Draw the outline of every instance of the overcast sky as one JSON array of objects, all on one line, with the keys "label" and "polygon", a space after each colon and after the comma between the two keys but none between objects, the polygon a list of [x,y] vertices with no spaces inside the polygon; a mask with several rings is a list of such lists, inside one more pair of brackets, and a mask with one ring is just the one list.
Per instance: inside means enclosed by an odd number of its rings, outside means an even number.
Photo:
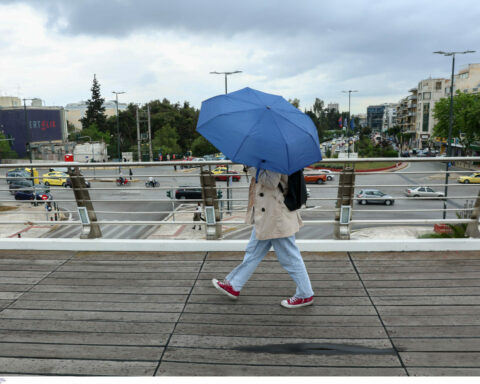
[{"label": "overcast sky", "polygon": [[188,101],[199,108],[202,100],[224,92],[224,77],[208,72],[242,70],[240,74],[229,76],[228,83],[229,92],[246,86],[300,100],[302,108],[310,108],[316,96],[326,102],[339,102],[341,110],[348,110],[348,96],[340,91],[350,89],[360,91],[352,94],[351,113],[365,113],[367,105],[388,102],[396,102],[421,80],[430,77],[450,77],[452,59],[431,53],[437,50],[477,50],[477,53],[457,57],[456,70],[470,63],[480,63],[480,7],[477,0],[382,0],[302,0],[243,0],[239,1],[217,0],[0,0],[0,96],[10,95],[28,98],[39,97],[49,105],[61,105],[88,99],[94,73],[100,83],[103,98],[113,99],[112,91],[126,91],[120,98],[121,102],[144,103],[154,99],[168,98],[172,102]]}]

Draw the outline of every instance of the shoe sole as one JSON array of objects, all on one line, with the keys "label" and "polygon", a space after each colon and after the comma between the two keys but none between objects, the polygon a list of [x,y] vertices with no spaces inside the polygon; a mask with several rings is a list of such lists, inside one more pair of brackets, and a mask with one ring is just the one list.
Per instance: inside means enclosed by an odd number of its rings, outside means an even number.
[{"label": "shoe sole", "polygon": [[314,300],[311,301],[307,303],[292,305],[288,304],[286,301],[282,301],[281,304],[283,307],[291,309],[292,308],[298,308],[308,306],[313,304]]},{"label": "shoe sole", "polygon": [[233,300],[237,300],[238,298],[238,296],[235,296],[231,294],[218,285],[218,280],[216,279],[212,279],[212,283],[215,288],[219,291],[226,295],[231,299]]}]

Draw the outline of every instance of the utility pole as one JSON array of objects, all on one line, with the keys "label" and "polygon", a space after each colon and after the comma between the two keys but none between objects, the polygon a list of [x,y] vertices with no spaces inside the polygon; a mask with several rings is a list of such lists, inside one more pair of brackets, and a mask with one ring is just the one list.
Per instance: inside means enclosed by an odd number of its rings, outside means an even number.
[{"label": "utility pole", "polygon": [[358,92],[358,90],[349,90],[347,91],[345,90],[341,92],[344,93],[348,93],[349,97],[348,118],[346,130],[347,136],[347,141],[348,139],[347,146],[347,158],[349,158],[350,152],[350,148],[349,127],[348,125],[352,123],[350,121],[351,117],[350,113],[351,99],[351,93],[354,92]]},{"label": "utility pole", "polygon": [[117,156],[120,162],[122,161],[120,153],[120,140],[119,121],[119,116],[118,99],[118,95],[126,93],[127,92],[120,92],[112,91],[116,96],[116,115],[117,135]]},{"label": "utility pole", "polygon": [[151,105],[147,104],[147,112],[148,130],[149,149],[149,161],[152,162],[153,162],[152,142],[151,131],[151,121],[150,110],[150,106]]},{"label": "utility pole", "polygon": [[141,144],[140,129],[139,110],[138,106],[137,104],[136,113],[136,117],[137,135],[137,139],[138,157],[138,161],[142,161],[141,150]]},{"label": "utility pole", "polygon": [[226,72],[220,72],[214,71],[209,73],[212,74],[223,74],[225,77],[225,94],[229,93],[228,92],[227,81],[227,76],[230,75],[240,73],[242,73],[242,71],[240,71],[236,70],[238,71]]},{"label": "utility pole", "polygon": [[[462,54],[475,53],[475,51],[469,50],[466,51],[454,52],[435,51],[434,54],[440,54],[446,56],[452,56],[452,70],[451,74],[450,95],[450,100],[449,123],[448,135],[447,148],[447,157],[451,157],[451,142],[452,138],[453,118],[453,93],[454,79],[455,57],[456,54]],[[449,166],[450,162],[446,161],[446,171],[445,184],[443,206],[444,208],[443,213],[443,219],[447,218],[446,217],[446,200],[448,193]]]}]

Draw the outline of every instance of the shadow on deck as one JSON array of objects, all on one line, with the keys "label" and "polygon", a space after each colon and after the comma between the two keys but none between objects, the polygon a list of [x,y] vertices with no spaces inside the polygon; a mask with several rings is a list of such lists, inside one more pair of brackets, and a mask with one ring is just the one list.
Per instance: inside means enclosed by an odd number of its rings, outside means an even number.
[{"label": "shadow on deck", "polygon": [[239,300],[234,303],[216,291],[209,281],[214,277],[221,279],[244,257],[240,252],[159,253],[0,251],[0,375],[91,375],[138,376],[170,375],[279,376],[329,376],[480,375],[480,255],[476,252],[332,253],[303,253],[316,295],[314,306],[293,310],[281,308],[280,301],[294,293],[294,285],[271,253],[263,261],[244,289]]}]

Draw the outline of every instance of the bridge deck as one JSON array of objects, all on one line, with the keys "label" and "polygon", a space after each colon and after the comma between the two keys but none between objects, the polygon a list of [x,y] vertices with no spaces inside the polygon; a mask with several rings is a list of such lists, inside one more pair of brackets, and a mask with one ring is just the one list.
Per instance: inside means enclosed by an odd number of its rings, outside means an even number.
[{"label": "bridge deck", "polygon": [[111,375],[120,376],[187,375],[226,376],[249,375],[289,376],[364,375],[480,375],[480,255],[476,252],[417,252],[390,254],[378,253],[305,253],[304,257],[316,294],[315,305],[293,311],[282,308],[278,302],[294,293],[294,285],[271,253],[267,256],[242,292],[240,299],[235,303],[218,293],[210,284],[212,277],[222,279],[244,256],[236,252],[186,253],[148,253],[52,252],[0,251],[0,375]]}]

